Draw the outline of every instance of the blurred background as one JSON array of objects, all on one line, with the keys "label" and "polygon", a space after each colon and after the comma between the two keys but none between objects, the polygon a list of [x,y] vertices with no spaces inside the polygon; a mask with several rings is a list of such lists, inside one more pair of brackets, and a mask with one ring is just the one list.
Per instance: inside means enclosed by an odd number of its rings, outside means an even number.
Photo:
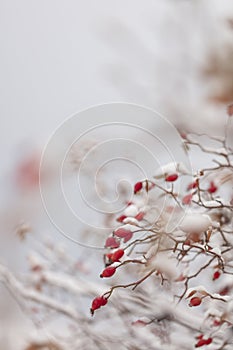
[{"label": "blurred background", "polygon": [[[70,116],[94,106],[112,102],[125,102],[144,106],[157,111],[177,127],[200,132],[221,133],[226,115],[226,108],[233,100],[233,5],[231,1],[205,0],[149,0],[145,2],[137,0],[112,1],[106,0],[66,1],[54,0],[28,1],[0,0],[0,31],[1,53],[0,58],[1,122],[0,221],[1,225],[0,262],[16,273],[22,273],[27,270],[29,253],[43,236],[68,246],[68,250],[79,260],[85,253],[85,248],[78,247],[61,235],[47,217],[41,198],[38,184],[41,153],[53,133]],[[24,316],[17,304],[3,286],[0,290],[0,348],[5,350],[22,349],[30,318]],[[51,155],[45,170],[45,176],[48,189],[53,182],[59,149]],[[103,140],[103,133],[93,138],[89,135],[88,141],[78,147],[79,153],[74,156],[73,163],[77,164],[98,139]],[[86,130],[85,113],[79,117],[80,128]],[[142,141],[137,134],[132,133],[132,138]],[[159,126],[148,124],[153,131]],[[135,180],[129,170],[128,179]],[[91,168],[83,175],[88,178]],[[101,246],[101,239],[93,243]],[[83,224],[81,228],[84,233],[87,228]],[[101,265],[101,251],[95,253],[99,256]],[[164,126],[163,133],[169,132]],[[20,241],[30,233],[25,241]],[[119,173],[114,182],[120,179]],[[91,265],[91,258],[86,265]],[[111,122],[118,119],[110,118]]]}]

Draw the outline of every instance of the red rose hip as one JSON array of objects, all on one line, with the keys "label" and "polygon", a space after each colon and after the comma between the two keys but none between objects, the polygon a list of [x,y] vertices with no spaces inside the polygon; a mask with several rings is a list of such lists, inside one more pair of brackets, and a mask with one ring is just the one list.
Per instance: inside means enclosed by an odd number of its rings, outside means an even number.
[{"label": "red rose hip", "polygon": [[108,299],[103,296],[99,296],[101,297],[97,297],[92,301],[92,305],[90,310],[92,315],[94,314],[94,311],[98,309],[102,306],[106,305],[108,301]]},{"label": "red rose hip", "polygon": [[116,270],[116,268],[112,266],[108,266],[110,267],[106,267],[100,275],[101,278],[108,278],[115,274]]},{"label": "red rose hip", "polygon": [[167,175],[165,178],[165,181],[168,182],[173,182],[177,180],[178,178],[178,174],[169,174],[171,175]]},{"label": "red rose hip", "polygon": [[119,249],[113,253],[111,257],[112,262],[116,262],[120,260],[119,259],[124,255],[124,251],[123,249]]},{"label": "red rose hip", "polygon": [[192,298],[191,299],[189,305],[191,307],[195,306],[199,306],[201,304],[202,300],[200,297],[194,297]]},{"label": "red rose hip", "polygon": [[137,182],[134,186],[134,194],[135,194],[141,190],[143,186],[142,182]]}]

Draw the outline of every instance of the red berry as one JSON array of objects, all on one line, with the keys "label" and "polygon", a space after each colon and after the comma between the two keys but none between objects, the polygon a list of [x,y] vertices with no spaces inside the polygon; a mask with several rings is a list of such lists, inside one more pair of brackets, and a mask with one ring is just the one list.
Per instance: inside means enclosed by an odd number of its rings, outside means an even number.
[{"label": "red berry", "polygon": [[116,219],[116,221],[121,222],[123,222],[125,218],[126,220],[127,216],[126,215],[122,215]]},{"label": "red berry", "polygon": [[141,190],[143,186],[142,182],[137,182],[134,186],[134,194],[135,194]]},{"label": "red berry", "polygon": [[112,260],[112,253],[107,254],[105,255],[107,259]]},{"label": "red berry", "polygon": [[212,343],[212,338],[209,338],[207,339],[205,344],[208,345]]},{"label": "red berry", "polygon": [[114,233],[114,235],[115,235],[120,238],[124,238],[128,236],[130,233],[131,235],[131,231],[129,230],[127,230],[123,228],[121,228],[117,229]]},{"label": "red berry", "polygon": [[229,294],[231,289],[230,288],[229,286],[225,286],[224,288],[219,291],[219,294],[222,296],[228,295]]},{"label": "red berry", "polygon": [[199,306],[201,304],[202,300],[200,297],[194,297],[192,298],[191,299],[189,305],[191,307],[195,306]]},{"label": "red berry", "polygon": [[124,255],[124,250],[122,249],[120,249],[116,251],[112,254],[111,258],[112,262],[116,262],[120,260],[119,259]]},{"label": "red berry", "polygon": [[182,274],[178,276],[175,280],[175,282],[180,282],[185,280],[187,278]]},{"label": "red berry", "polygon": [[116,270],[116,268],[112,266],[108,266],[110,267],[106,267],[100,275],[101,278],[106,278],[110,277],[115,274]]},{"label": "red berry", "polygon": [[98,309],[102,306],[106,305],[108,301],[108,299],[107,299],[103,296],[99,296],[101,297],[97,297],[92,301],[92,305],[90,310],[92,315],[94,314],[94,311]]},{"label": "red berry", "polygon": [[212,343],[212,338],[205,339],[204,340],[203,335],[198,339],[200,340],[196,343],[195,347],[200,347],[206,345],[208,345]]},{"label": "red berry", "polygon": [[201,339],[205,336],[202,334],[201,334],[197,336],[196,339]]},{"label": "red berry", "polygon": [[213,275],[213,279],[212,277],[213,281],[219,278],[221,275],[220,271],[215,271]]},{"label": "red berry", "polygon": [[222,324],[222,321],[215,319],[213,322],[213,326],[218,327]]},{"label": "red berry", "polygon": [[140,221],[144,218],[145,214],[144,212],[139,212],[135,217],[136,220]]},{"label": "red berry", "polygon": [[173,182],[177,180],[178,178],[178,174],[170,174],[172,175],[168,175],[165,177],[165,181],[169,182]]},{"label": "red berry", "polygon": [[215,185],[213,181],[211,181],[210,184],[209,188],[206,190],[210,193],[215,193],[217,190],[218,189]]},{"label": "red berry", "polygon": [[195,346],[196,348],[199,347],[206,345],[206,340],[204,339],[200,339],[196,344]]},{"label": "red berry", "polygon": [[92,302],[91,310],[93,310],[93,311],[101,307],[101,297],[96,297]]},{"label": "red berry", "polygon": [[111,249],[115,248],[118,248],[120,245],[120,243],[113,237],[109,237],[106,239],[105,246],[107,248],[113,248]]},{"label": "red berry", "polygon": [[101,306],[103,306],[107,304],[108,300],[108,299],[103,296],[101,296]]},{"label": "red berry", "polygon": [[195,182],[190,183],[187,188],[187,190],[189,190],[197,188],[197,183],[198,185],[197,181],[193,181]]},{"label": "red berry", "polygon": [[192,194],[190,194],[186,195],[184,198],[183,196],[182,203],[182,204],[187,205],[189,205],[192,201]]},{"label": "red berry", "polygon": [[126,236],[125,235],[123,242],[124,240],[124,243],[128,242],[133,236],[133,234],[130,230]]},{"label": "red berry", "polygon": [[112,262],[112,253],[108,253],[110,254],[105,254],[104,257],[105,265],[106,267],[112,264],[113,260]]}]

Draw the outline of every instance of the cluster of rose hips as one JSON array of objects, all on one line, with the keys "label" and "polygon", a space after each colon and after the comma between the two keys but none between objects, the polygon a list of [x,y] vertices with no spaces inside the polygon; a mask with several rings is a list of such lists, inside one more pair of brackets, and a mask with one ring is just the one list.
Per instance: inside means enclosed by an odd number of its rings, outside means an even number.
[{"label": "cluster of rose hips", "polygon": [[[122,258],[124,254],[124,250],[122,249],[118,249],[111,253],[106,254],[105,256],[107,260],[105,269],[104,269],[100,275],[101,278],[108,278],[114,275],[116,271],[116,267],[110,265],[116,262],[119,262],[121,258]],[[92,316],[94,313],[94,311],[98,309],[107,304],[108,300],[108,298],[103,295],[103,296],[96,297],[92,302],[91,309],[90,309]]]},{"label": "cluster of rose hips", "polygon": [[[105,261],[105,269],[101,272],[100,277],[103,278],[108,278],[114,275],[118,266],[111,265],[120,261],[124,254],[124,249],[119,248],[122,240],[124,244],[125,243],[132,239],[133,235],[132,231],[123,227],[119,227],[114,231],[112,236],[108,237],[105,242],[105,247],[113,250],[116,249],[116,250],[111,252],[104,255]],[[147,192],[154,187],[153,183],[146,180],[138,182],[134,185],[134,195],[145,189]],[[95,298],[92,303],[91,309],[91,313],[93,316],[94,311],[107,304],[108,299],[103,296]],[[170,174],[165,177],[165,181],[170,182],[176,181],[179,175],[176,174]],[[139,221],[143,220],[145,213],[139,211],[133,218]],[[129,217],[126,215],[122,215],[116,219],[119,222],[124,223],[124,220]],[[134,204],[131,201],[128,205],[129,206]]]},{"label": "cluster of rose hips", "polygon": [[[166,174],[164,179],[165,179],[166,182],[175,182],[179,177],[180,176],[176,173],[172,173],[170,174]],[[190,193],[183,197],[182,202],[183,205],[190,205],[192,201],[193,195],[193,193]],[[215,181],[210,181],[209,185],[207,189],[207,192],[211,194],[215,193],[218,189],[218,188],[214,182]],[[134,194],[135,194],[141,191],[145,186],[143,182],[137,182],[134,186]],[[193,190],[197,189],[198,185],[198,180],[195,180],[187,186],[187,191]],[[153,188],[155,185],[152,183],[150,183],[150,187],[146,190]],[[147,186],[148,188],[148,183]]]},{"label": "cluster of rose hips", "polygon": [[[185,205],[190,205],[192,201],[194,193],[190,193],[186,195],[182,198],[182,204]],[[207,191],[210,195],[211,194],[215,193],[218,189],[218,188],[214,182],[215,181],[210,181],[209,185],[207,189]],[[196,179],[195,181],[189,184],[187,188],[187,191],[195,190],[198,186],[198,182]]]},{"label": "cluster of rose hips", "polygon": [[[100,275],[101,278],[108,278],[114,275],[118,266],[112,265],[112,264],[120,262],[120,260],[124,254],[124,249],[120,249],[121,242],[125,243],[132,239],[133,235],[132,231],[128,229],[123,227],[118,227],[113,233],[113,235],[108,237],[105,243],[105,247],[114,250],[115,248],[115,251],[108,253],[104,255],[105,261],[105,268]],[[134,186],[134,193],[135,195],[139,193],[143,190],[147,192],[152,189],[156,185],[152,182],[147,180],[137,182]],[[94,299],[92,303],[91,310],[92,316],[95,310],[100,308],[102,306],[106,305],[108,299],[103,296]],[[189,303],[189,307],[198,306],[202,303],[203,296],[190,296],[191,298]],[[169,174],[165,174],[164,178],[166,182],[175,182],[180,176],[176,173],[171,173]],[[189,193],[189,194],[182,198],[182,204],[189,205],[192,201],[193,193]],[[187,190],[189,191],[193,190],[195,191],[198,187],[198,179],[188,185]],[[211,194],[216,192],[217,188],[213,181],[211,181],[207,190]],[[145,213],[140,211],[134,214],[133,218],[139,221],[143,220]],[[127,215],[120,215],[116,220],[123,224],[128,217]],[[213,280],[217,280],[220,276],[220,272],[218,270],[213,273]],[[133,206],[133,202],[129,202],[127,207]]]},{"label": "cluster of rose hips", "polygon": [[[166,182],[175,182],[179,177],[180,176],[176,173],[172,173],[170,174],[166,174],[164,179],[165,179]],[[193,195],[193,193],[189,193],[182,198],[182,204],[185,205],[190,205],[192,201]],[[215,193],[218,189],[218,188],[214,182],[215,181],[210,181],[209,185],[207,189],[207,192],[211,194]],[[142,190],[144,185],[143,182],[137,182],[134,186],[134,195]],[[194,190],[198,187],[198,181],[196,180],[194,181],[188,185],[187,190],[187,191]],[[155,186],[153,185],[155,184],[151,183],[150,188],[147,189],[150,189]],[[122,217],[123,220],[126,217]]]},{"label": "cluster of rose hips", "polygon": [[111,263],[119,262],[121,258],[122,258],[124,254],[124,250],[123,249],[119,249],[117,250],[112,253],[105,254],[105,265],[107,266],[113,264]]},{"label": "cluster of rose hips", "polygon": [[107,259],[106,264],[107,268],[106,266],[105,268],[100,275],[101,278],[106,278],[110,277],[114,275],[116,271],[116,267],[114,266],[108,266],[116,262],[120,262],[120,260],[123,256],[124,255],[124,251],[123,249],[119,249],[111,253],[105,255],[105,259]]}]

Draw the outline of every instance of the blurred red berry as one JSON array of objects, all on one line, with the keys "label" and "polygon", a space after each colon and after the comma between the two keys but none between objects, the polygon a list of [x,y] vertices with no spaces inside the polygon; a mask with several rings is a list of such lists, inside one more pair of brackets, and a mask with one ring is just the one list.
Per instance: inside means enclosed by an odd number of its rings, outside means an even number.
[{"label": "blurred red berry", "polygon": [[107,248],[117,248],[121,245],[120,244],[114,237],[109,237],[106,239],[105,246]]},{"label": "blurred red berry", "polygon": [[198,183],[196,182],[198,181],[195,181],[191,183],[187,186],[187,190],[189,190],[197,188]]},{"label": "blurred red berry", "polygon": [[192,201],[192,194],[187,194],[189,195],[184,196],[182,200],[182,204],[187,205],[189,205]]},{"label": "blurred red berry", "polygon": [[219,293],[220,295],[224,296],[229,294],[231,290],[230,286],[226,286],[220,290]]},{"label": "blurred red berry", "polygon": [[195,346],[196,348],[199,347],[206,345],[206,341],[204,339],[200,339],[196,344]]},{"label": "blurred red berry", "polygon": [[197,336],[196,339],[201,339],[205,336],[202,334],[201,334]]},{"label": "blurred red berry", "polygon": [[133,234],[130,230],[126,236],[125,236],[123,240],[124,242],[125,243],[129,241],[133,236]]},{"label": "blurred red berry", "polygon": [[210,184],[209,188],[206,190],[210,193],[215,193],[217,190],[218,189],[215,185],[213,181],[211,181]]},{"label": "blurred red berry", "polygon": [[173,182],[177,180],[178,178],[178,174],[170,174],[172,175],[168,175],[165,177],[165,181],[168,182]]},{"label": "blurred red berry", "polygon": [[218,320],[215,319],[213,322],[213,326],[218,327],[223,323],[222,321]]},{"label": "blurred red berry", "polygon": [[123,222],[125,218],[126,220],[127,216],[126,215],[122,215],[116,219],[116,221],[121,222]]},{"label": "blurred red berry", "polygon": [[144,212],[139,212],[135,217],[136,220],[140,221],[144,218],[145,214]]},{"label": "blurred red berry", "polygon": [[204,339],[202,335],[202,339],[201,337],[200,339],[196,344],[195,346],[196,348],[199,347],[206,345],[208,345],[212,343],[212,338]]},{"label": "blurred red berry", "polygon": [[118,229],[114,232],[114,236],[115,235],[120,238],[124,238],[128,236],[130,232],[131,235],[131,231],[123,228],[120,228]]},{"label": "blurred red berry", "polygon": [[180,282],[185,280],[187,278],[182,274],[178,276],[175,280],[175,282]]},{"label": "blurred red berry", "polygon": [[219,278],[221,275],[220,271],[215,271],[213,275],[213,279],[212,277],[213,281]]},{"label": "blurred red berry", "polygon": [[212,338],[208,338],[206,341],[206,345],[208,345],[212,343]]},{"label": "blurred red berry", "polygon": [[30,189],[35,188],[38,186],[39,182],[39,174],[40,158],[38,154],[34,153],[27,158],[23,160],[16,170],[16,181],[19,186],[25,189]]}]

